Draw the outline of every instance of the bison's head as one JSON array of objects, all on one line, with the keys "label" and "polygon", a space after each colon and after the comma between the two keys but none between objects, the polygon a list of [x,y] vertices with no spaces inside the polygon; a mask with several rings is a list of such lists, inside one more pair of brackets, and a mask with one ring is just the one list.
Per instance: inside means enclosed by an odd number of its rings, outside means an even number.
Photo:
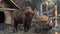
[{"label": "bison's head", "polygon": [[32,7],[28,6],[26,8],[25,6],[25,11],[28,12],[33,16],[34,14],[34,10],[33,12]]}]

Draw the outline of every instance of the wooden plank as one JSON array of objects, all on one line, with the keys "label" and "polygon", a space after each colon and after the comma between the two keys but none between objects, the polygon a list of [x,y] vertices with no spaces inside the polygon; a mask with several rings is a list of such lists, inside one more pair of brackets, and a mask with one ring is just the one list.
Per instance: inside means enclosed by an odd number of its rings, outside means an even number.
[{"label": "wooden plank", "polygon": [[[57,5],[55,5],[55,17],[57,18]],[[56,18],[55,21],[55,29],[58,25],[58,23]],[[55,32],[55,34],[58,34],[58,32]]]},{"label": "wooden plank", "polygon": [[7,8],[0,8],[0,11],[9,10],[15,11],[13,10],[18,11],[17,9]]},{"label": "wooden plank", "polygon": [[21,9],[13,0],[9,0],[20,9]]}]

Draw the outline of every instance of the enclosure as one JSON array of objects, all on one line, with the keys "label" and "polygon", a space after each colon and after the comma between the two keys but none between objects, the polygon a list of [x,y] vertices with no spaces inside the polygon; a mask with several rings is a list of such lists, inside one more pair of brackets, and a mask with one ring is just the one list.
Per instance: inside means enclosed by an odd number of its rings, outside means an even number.
[{"label": "enclosure", "polygon": [[[42,33],[40,33],[40,30],[39,33],[36,33],[34,30],[36,27],[37,29],[40,28],[40,26],[42,23],[40,23],[40,17],[43,16],[44,18],[45,16],[42,15],[46,15],[47,17],[45,19],[48,17],[48,21],[49,23],[54,24],[53,28],[52,29],[51,32],[50,32],[47,34],[52,33],[52,34],[60,34],[60,23],[59,22],[60,21],[60,14],[59,14],[60,12],[59,12],[59,3],[60,3],[60,1],[59,0],[57,1],[57,0],[6,0],[6,1],[5,0],[0,0],[0,23],[4,25],[4,24],[8,24],[9,25],[8,28],[13,28],[11,26],[13,22],[12,18],[13,19],[12,16],[13,16],[13,13],[14,11],[19,11],[25,8],[25,6],[31,6],[33,8],[35,14],[34,14],[34,17],[33,16],[32,23],[31,23],[31,29],[29,30],[29,32],[23,33],[23,27],[22,26],[18,24],[19,26],[18,26],[18,30],[19,30],[18,34],[42,34]],[[10,32],[7,32],[7,30],[2,31],[0,33],[5,34],[6,33],[6,34],[9,34]],[[11,34],[17,34],[17,33],[11,33]],[[45,20],[42,17],[41,19]],[[4,26],[7,27],[7,26]],[[4,32],[4,33],[1,33]],[[24,4],[24,3],[26,3]],[[3,23],[5,23],[3,24]],[[20,27],[22,27],[20,28]],[[54,29],[54,28],[56,28]],[[10,29],[10,30],[12,30]],[[34,31],[32,32],[32,31]],[[58,4],[58,5],[57,4]],[[57,8],[58,7],[58,8]],[[43,27],[43,26],[42,26]],[[22,29],[21,28],[22,28]],[[22,30],[22,31],[21,31]],[[47,32],[46,32],[47,33]],[[44,34],[44,33],[43,33]]]}]

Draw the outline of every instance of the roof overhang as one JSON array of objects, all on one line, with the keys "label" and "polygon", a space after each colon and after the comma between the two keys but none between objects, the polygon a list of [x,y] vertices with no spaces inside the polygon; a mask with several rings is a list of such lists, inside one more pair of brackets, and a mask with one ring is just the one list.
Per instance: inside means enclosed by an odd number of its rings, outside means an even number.
[{"label": "roof overhang", "polygon": [[13,4],[21,10],[21,8],[12,0],[10,0]]}]

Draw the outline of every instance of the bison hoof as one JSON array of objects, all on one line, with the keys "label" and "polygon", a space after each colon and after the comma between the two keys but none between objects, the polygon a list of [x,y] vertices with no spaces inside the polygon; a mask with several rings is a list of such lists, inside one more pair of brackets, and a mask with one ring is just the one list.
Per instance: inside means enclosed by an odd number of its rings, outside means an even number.
[{"label": "bison hoof", "polygon": [[28,32],[28,29],[24,29],[24,32]]},{"label": "bison hoof", "polygon": [[24,32],[29,32],[26,30],[24,30]]},{"label": "bison hoof", "polygon": [[12,34],[13,33],[18,32],[17,30],[13,30]]},{"label": "bison hoof", "polygon": [[12,33],[15,33],[16,31],[14,29]]}]

